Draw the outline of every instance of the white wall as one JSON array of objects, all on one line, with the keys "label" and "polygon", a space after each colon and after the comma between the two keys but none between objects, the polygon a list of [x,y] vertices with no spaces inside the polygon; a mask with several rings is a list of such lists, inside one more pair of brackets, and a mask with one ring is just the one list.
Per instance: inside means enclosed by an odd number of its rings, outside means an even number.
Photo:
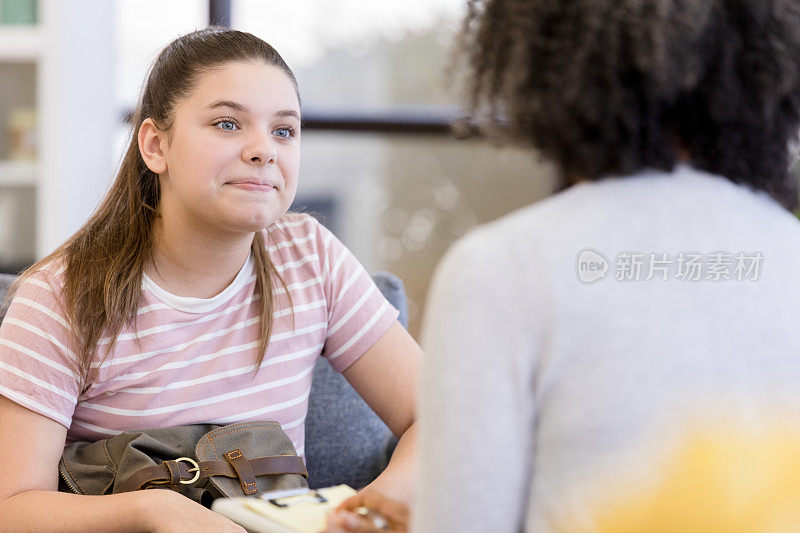
[{"label": "white wall", "polygon": [[43,34],[43,49],[39,65],[38,89],[40,130],[40,170],[37,186],[37,256],[41,257],[49,253],[76,231],[86,220],[107,188],[112,174],[112,139],[119,112],[114,102],[114,3],[106,0],[41,0],[39,11]]}]

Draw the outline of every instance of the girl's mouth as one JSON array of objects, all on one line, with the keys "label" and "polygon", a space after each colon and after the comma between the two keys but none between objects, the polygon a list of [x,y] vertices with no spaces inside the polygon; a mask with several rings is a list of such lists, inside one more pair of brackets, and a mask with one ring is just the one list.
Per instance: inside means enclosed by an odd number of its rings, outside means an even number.
[{"label": "girl's mouth", "polygon": [[238,180],[234,180],[226,183],[226,185],[231,185],[238,188],[249,191],[270,191],[276,189],[273,185],[265,181],[254,179],[242,179]]}]

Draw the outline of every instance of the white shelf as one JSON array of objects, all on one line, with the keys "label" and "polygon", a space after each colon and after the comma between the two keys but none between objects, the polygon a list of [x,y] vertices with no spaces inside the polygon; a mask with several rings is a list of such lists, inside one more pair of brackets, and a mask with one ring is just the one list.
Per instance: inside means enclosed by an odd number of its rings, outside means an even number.
[{"label": "white shelf", "polygon": [[37,181],[38,167],[37,162],[19,161],[0,161],[0,187],[7,187],[12,186],[16,187],[23,186],[35,186]]},{"label": "white shelf", "polygon": [[0,25],[0,62],[35,62],[39,57],[42,50],[42,34],[40,29],[36,26],[14,25]]}]

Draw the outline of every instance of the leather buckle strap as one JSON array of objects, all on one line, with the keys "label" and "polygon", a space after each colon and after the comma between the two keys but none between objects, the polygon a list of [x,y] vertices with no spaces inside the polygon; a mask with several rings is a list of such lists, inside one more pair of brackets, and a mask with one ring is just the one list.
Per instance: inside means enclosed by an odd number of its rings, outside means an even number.
[{"label": "leather buckle strap", "polygon": [[245,495],[252,495],[258,493],[255,475],[249,460],[244,457],[239,449],[237,449],[223,455],[233,468],[238,477]]},{"label": "leather buckle strap", "polygon": [[[208,461],[196,462],[188,458],[180,458],[176,460],[167,461],[158,465],[143,468],[134,473],[119,487],[118,492],[126,492],[138,490],[151,486],[173,485],[177,483],[203,485],[210,477],[219,476],[242,479],[236,469],[229,461]],[[248,460],[242,456],[242,460],[247,462],[252,471],[254,477],[266,475],[285,474],[299,474],[306,478],[308,474],[302,459],[295,455],[266,456]]]},{"label": "leather buckle strap", "polygon": [[[268,456],[249,460],[255,476],[278,474],[299,474],[306,478],[309,476],[301,458],[295,455],[282,455],[278,456]],[[230,463],[222,461],[208,461],[199,463],[201,473],[199,482],[201,482],[206,478],[217,476],[221,476],[235,478],[239,477],[235,470]]]}]

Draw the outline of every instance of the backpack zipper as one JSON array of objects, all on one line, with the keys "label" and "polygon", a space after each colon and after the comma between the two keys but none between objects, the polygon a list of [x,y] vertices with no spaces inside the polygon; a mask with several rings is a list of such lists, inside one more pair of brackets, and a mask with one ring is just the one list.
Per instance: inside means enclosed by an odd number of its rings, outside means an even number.
[{"label": "backpack zipper", "polygon": [[63,465],[63,461],[59,461],[59,472],[60,476],[70,490],[76,494],[83,494],[76,486],[69,475],[66,473]]}]

